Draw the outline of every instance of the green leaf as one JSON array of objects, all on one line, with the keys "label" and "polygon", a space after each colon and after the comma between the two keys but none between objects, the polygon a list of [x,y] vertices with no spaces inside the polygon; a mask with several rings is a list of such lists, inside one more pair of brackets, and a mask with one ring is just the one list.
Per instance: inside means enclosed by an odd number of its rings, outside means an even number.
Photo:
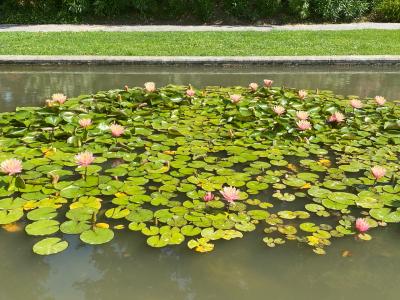
[{"label": "green leaf", "polygon": [[33,248],[33,252],[40,255],[49,255],[59,253],[63,251],[68,247],[68,243],[67,241],[63,241],[59,238],[46,238],[34,244]]},{"label": "green leaf", "polygon": [[49,235],[54,233],[58,231],[59,229],[59,222],[55,220],[39,220],[29,224],[25,227],[25,232],[26,230],[27,234],[36,236]]},{"label": "green leaf", "polygon": [[84,242],[88,244],[97,245],[106,243],[112,240],[114,236],[114,232],[110,229],[106,228],[102,228],[94,227],[93,229],[85,231],[80,234],[80,239]]}]

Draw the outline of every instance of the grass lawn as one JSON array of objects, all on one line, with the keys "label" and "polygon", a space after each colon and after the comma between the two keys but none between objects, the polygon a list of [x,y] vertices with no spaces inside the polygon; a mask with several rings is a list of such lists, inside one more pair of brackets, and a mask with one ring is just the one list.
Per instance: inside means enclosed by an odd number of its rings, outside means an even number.
[{"label": "grass lawn", "polygon": [[0,32],[0,55],[12,54],[19,55],[105,55],[152,56],[177,56],[181,55],[198,56],[252,56],[275,55],[400,55],[400,30],[354,30],[352,31],[284,31],[262,32],[111,32],[63,32],[41,33],[18,32],[12,33]]}]

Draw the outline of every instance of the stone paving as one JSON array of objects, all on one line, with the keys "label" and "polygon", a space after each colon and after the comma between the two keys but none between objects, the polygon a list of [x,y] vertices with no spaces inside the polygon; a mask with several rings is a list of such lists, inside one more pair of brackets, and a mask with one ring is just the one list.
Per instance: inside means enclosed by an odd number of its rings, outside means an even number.
[{"label": "stone paving", "polygon": [[177,31],[190,32],[213,31],[259,31],[266,32],[276,30],[284,30],[288,31],[299,30],[311,30],[315,31],[320,30],[348,30],[371,29],[400,30],[400,23],[352,23],[350,24],[318,24],[306,25],[302,24],[294,25],[286,25],[278,26],[274,25],[258,26],[187,26],[165,25],[140,25],[136,26],[126,25],[73,25],[69,24],[63,25],[50,24],[46,25],[18,25],[0,24],[0,32],[16,32],[20,31],[31,32],[57,32],[68,31],[73,32],[96,31],[121,32],[164,32]]}]

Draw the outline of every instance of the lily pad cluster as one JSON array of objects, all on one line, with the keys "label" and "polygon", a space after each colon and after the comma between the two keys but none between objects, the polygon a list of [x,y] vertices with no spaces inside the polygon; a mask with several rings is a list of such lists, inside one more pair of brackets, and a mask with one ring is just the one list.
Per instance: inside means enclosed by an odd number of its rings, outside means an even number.
[{"label": "lily pad cluster", "polygon": [[130,230],[134,239],[140,234],[145,236],[149,246],[157,248],[182,244],[198,252],[210,252],[218,245],[217,240],[232,240],[259,228],[260,242],[272,248],[287,242],[298,242],[322,255],[332,239],[352,235],[365,241],[372,238],[366,231],[370,228],[400,222],[399,154],[400,150],[400,109],[396,101],[387,102],[381,97],[377,99],[359,99],[355,96],[346,97],[335,95],[329,91],[308,91],[272,86],[270,80],[262,87],[252,83],[249,87],[208,87],[196,90],[192,87],[170,85],[159,89],[151,82],[143,88],[124,88],[70,98],[58,93],[42,107],[22,107],[13,112],[0,114],[0,161],[2,165],[0,177],[0,224],[6,229],[21,226],[28,235],[35,237],[33,252],[42,255],[54,254],[67,249],[66,235],[78,235],[83,243],[94,245],[110,242],[118,230]]}]

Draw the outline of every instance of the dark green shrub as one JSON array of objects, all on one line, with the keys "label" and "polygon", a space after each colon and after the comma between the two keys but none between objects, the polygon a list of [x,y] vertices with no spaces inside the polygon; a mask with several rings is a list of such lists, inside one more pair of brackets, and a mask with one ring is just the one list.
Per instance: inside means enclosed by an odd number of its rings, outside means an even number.
[{"label": "dark green shrub", "polygon": [[178,23],[182,22],[187,23],[209,22],[215,20],[221,20],[225,23],[242,21],[253,22],[269,19],[281,23],[289,21],[294,22],[299,20],[330,21],[336,22],[341,21],[353,21],[370,12],[374,2],[379,1],[378,6],[373,11],[379,20],[392,21],[400,21],[400,0],[217,0],[85,0],[0,0],[0,22],[11,23],[57,23],[80,22],[107,22],[111,21],[130,22],[157,21],[167,23],[171,21]]},{"label": "dark green shrub", "polygon": [[374,12],[376,19],[380,20],[381,21],[396,22],[400,22],[400,0],[383,0],[378,3],[373,12]]},{"label": "dark green shrub", "polygon": [[288,0],[288,12],[292,15],[297,17],[301,19],[306,19],[309,17],[310,13],[310,0]]},{"label": "dark green shrub", "polygon": [[223,6],[226,13],[235,18],[241,20],[253,21],[262,18],[269,17],[274,15],[281,9],[283,0],[223,0]]},{"label": "dark green shrub", "polygon": [[312,16],[315,19],[319,19],[325,21],[330,21],[334,22],[341,21],[352,21],[364,15],[370,8],[373,1],[369,0],[310,0],[310,4]]},{"label": "dark green shrub", "polygon": [[284,0],[260,0],[256,1],[256,9],[258,12],[259,17],[263,18],[275,16],[282,11],[283,4]]},{"label": "dark green shrub", "polygon": [[215,9],[215,5],[213,0],[192,0],[191,5],[191,10],[194,16],[195,17],[201,21],[204,22],[210,21],[213,18]]}]

